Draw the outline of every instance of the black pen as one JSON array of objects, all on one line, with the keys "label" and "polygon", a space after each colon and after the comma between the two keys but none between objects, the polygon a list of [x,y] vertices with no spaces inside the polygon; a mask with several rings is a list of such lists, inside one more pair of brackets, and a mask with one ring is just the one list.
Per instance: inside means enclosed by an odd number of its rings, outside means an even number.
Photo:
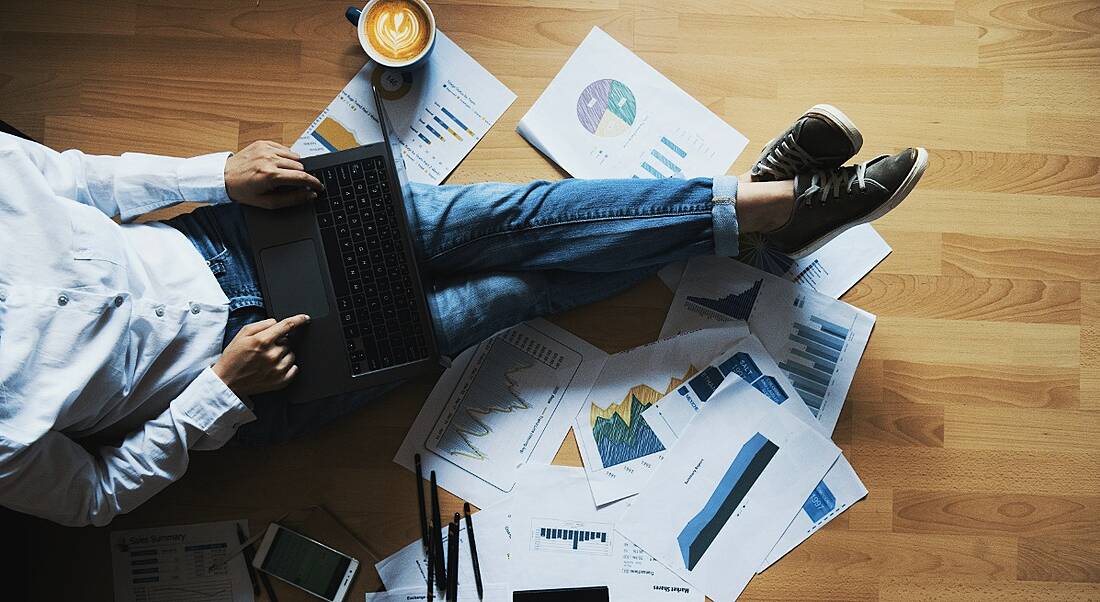
[{"label": "black pen", "polygon": [[435,576],[437,585],[442,589],[446,589],[446,570],[444,562],[444,551],[442,539],[442,523],[440,511],[436,474],[434,470],[430,472],[432,517],[433,523],[432,536],[434,539],[434,544]]},{"label": "black pen", "polygon": [[448,575],[447,598],[448,602],[457,602],[458,584],[459,537],[459,530],[460,516],[456,511],[454,518],[449,527],[448,556],[447,560],[448,564]]},{"label": "black pen", "polygon": [[[242,552],[255,596],[260,594],[260,589],[255,570],[252,564],[254,557],[254,553],[250,545],[241,551]],[[240,545],[244,545],[248,541],[240,523],[236,523],[236,530]]]},{"label": "black pen", "polygon": [[[434,577],[434,538],[429,538],[428,543],[426,572],[427,584],[427,602],[433,602],[434,598],[434,586],[435,582]],[[429,523],[429,528],[431,528],[431,523]]]},{"label": "black pen", "polygon": [[429,536],[427,528],[427,521],[423,485],[423,480],[420,454],[415,454],[414,458],[416,479],[419,520],[422,539],[422,544],[426,553],[429,548]]},{"label": "black pen", "polygon": [[476,587],[479,601],[483,598],[483,587],[473,527],[470,511],[470,504],[464,501],[464,506],[465,522],[467,530],[467,535]]}]

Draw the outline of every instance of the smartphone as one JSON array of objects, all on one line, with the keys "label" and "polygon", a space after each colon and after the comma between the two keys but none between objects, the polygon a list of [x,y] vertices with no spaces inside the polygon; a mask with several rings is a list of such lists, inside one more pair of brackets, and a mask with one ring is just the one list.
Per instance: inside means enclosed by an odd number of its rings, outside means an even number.
[{"label": "smartphone", "polygon": [[330,602],[342,602],[349,589],[359,564],[358,560],[277,524],[271,524],[266,532],[253,561],[254,567],[307,592]]}]

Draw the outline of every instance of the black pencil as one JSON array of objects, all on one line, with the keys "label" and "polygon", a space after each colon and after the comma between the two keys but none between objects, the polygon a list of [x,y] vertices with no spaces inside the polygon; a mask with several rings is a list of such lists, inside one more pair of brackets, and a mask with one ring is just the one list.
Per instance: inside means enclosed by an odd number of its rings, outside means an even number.
[{"label": "black pencil", "polygon": [[[434,558],[434,538],[428,538],[428,547],[426,556],[427,560],[426,572],[427,580],[427,602],[433,602],[434,598]],[[429,523],[429,528],[431,528],[431,523]]]},{"label": "black pencil", "polygon": [[457,602],[458,584],[459,537],[459,526],[460,516],[456,511],[454,518],[449,527],[448,556],[448,575],[447,598],[448,602]]},{"label": "black pencil", "polygon": [[421,458],[419,454],[415,454],[414,458],[416,479],[419,520],[423,547],[426,553],[429,548],[429,536],[427,526],[427,520],[423,487],[423,480],[421,462]]},{"label": "black pencil", "polygon": [[434,470],[430,472],[430,483],[431,487],[430,494],[432,510],[432,520],[434,524],[432,531],[432,536],[434,540],[434,559],[436,584],[442,589],[446,589],[446,569],[444,561],[444,550],[442,540],[442,523],[440,511],[436,474]]},{"label": "black pencil", "polygon": [[464,506],[465,522],[467,530],[467,535],[476,587],[479,601],[483,598],[483,587],[473,527],[470,511],[470,504],[464,501]]}]

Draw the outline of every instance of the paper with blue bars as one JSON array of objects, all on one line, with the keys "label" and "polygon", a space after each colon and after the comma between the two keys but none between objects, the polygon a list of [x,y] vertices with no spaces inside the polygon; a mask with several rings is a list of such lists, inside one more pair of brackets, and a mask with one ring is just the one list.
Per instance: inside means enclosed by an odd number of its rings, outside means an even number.
[{"label": "paper with blue bars", "polygon": [[825,436],[742,379],[730,379],[711,397],[681,435],[675,446],[668,450],[649,482],[632,501],[617,525],[619,532],[714,600],[733,600],[739,595],[838,458],[841,451]]},{"label": "paper with blue bars", "polygon": [[729,258],[708,256],[693,258],[685,271],[661,331],[662,339],[690,331],[746,323],[773,357],[799,396],[817,420],[821,432],[829,436],[834,429],[875,321],[875,315]]}]

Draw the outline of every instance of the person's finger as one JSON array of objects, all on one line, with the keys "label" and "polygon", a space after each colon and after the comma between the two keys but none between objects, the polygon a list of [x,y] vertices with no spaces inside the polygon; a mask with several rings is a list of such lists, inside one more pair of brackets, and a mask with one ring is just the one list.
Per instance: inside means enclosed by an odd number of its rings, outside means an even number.
[{"label": "person's finger", "polygon": [[247,324],[240,329],[239,333],[247,336],[266,329],[274,325],[277,321],[271,318]]},{"label": "person's finger", "polygon": [[310,190],[304,189],[269,193],[263,196],[267,202],[266,207],[273,209],[278,209],[306,203],[316,199],[317,194]]},{"label": "person's finger", "polygon": [[289,368],[295,364],[295,356],[292,352],[288,352],[276,363],[275,368],[276,372],[281,373],[286,372]]},{"label": "person's finger", "polygon": [[299,370],[296,364],[290,367],[282,378],[281,380],[283,387],[295,378]]},{"label": "person's finger", "polygon": [[324,185],[317,178],[304,171],[280,168],[276,170],[272,176],[272,180],[278,185],[290,185],[307,186],[317,192],[324,192]]},{"label": "person's finger", "polygon": [[279,339],[286,336],[293,330],[309,321],[309,316],[302,314],[297,315],[286,318],[265,330],[257,335],[262,341],[268,344],[273,344]]},{"label": "person's finger", "polygon": [[281,157],[275,160],[275,164],[278,168],[291,170],[304,171],[304,166],[299,161]]},{"label": "person's finger", "polygon": [[277,143],[272,143],[271,145],[272,149],[277,156],[297,161],[302,157],[287,147]]}]

